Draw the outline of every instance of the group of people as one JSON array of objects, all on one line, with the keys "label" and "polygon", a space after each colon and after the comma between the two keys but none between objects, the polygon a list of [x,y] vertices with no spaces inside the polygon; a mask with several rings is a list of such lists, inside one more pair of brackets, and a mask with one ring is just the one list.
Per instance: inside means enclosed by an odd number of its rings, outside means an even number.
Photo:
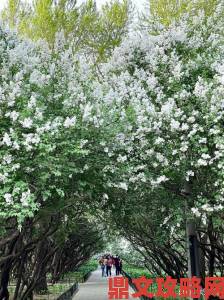
[{"label": "group of people", "polygon": [[108,255],[104,255],[100,258],[99,263],[101,267],[102,273],[102,277],[108,276],[107,277],[112,275],[112,273],[111,271],[114,266],[115,270],[116,276],[121,274],[122,268],[122,260],[116,255],[117,256]]}]

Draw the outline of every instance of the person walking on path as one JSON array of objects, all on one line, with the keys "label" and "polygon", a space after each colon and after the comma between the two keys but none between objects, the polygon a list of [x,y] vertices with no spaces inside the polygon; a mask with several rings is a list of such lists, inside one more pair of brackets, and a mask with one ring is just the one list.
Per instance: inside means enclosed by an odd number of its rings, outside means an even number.
[{"label": "person walking on path", "polygon": [[112,256],[112,268],[115,268],[115,258],[116,257]]},{"label": "person walking on path", "polygon": [[119,274],[121,274],[123,265],[121,258],[119,261]]},{"label": "person walking on path", "polygon": [[111,270],[113,262],[112,258],[110,255],[108,258],[106,272],[107,276],[111,276],[112,274],[111,275]]},{"label": "person walking on path", "polygon": [[104,265],[104,275],[106,278],[107,274],[107,270],[108,262],[108,257],[106,256],[104,256],[104,263],[103,261]]},{"label": "person walking on path", "polygon": [[105,275],[105,271],[106,265],[104,263],[104,258],[103,255],[99,261],[99,263],[101,267],[102,273],[102,277],[106,276]]},{"label": "person walking on path", "polygon": [[119,275],[119,258],[116,254],[116,257],[114,259],[114,263],[116,271],[116,276]]}]

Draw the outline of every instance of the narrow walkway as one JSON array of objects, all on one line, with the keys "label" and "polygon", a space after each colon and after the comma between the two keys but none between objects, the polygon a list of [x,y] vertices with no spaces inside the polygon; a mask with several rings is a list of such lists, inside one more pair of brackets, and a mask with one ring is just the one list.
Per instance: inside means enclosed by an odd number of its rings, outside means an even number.
[{"label": "narrow walkway", "polygon": [[[74,295],[73,300],[108,300],[108,291],[109,287],[108,282],[108,278],[104,277],[101,276],[101,270],[100,268],[93,272],[89,278],[85,283],[79,284],[79,291]],[[130,286],[129,289],[129,294],[130,292],[129,300],[133,299],[138,300],[140,299],[131,297],[131,293],[133,293],[133,291]],[[115,270],[113,268],[112,273],[115,276],[114,274]]]}]

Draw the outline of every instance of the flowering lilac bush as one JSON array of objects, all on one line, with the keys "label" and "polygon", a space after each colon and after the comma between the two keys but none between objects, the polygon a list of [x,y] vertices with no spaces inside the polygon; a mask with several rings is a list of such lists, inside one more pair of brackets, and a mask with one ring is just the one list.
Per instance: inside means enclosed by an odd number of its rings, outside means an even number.
[{"label": "flowering lilac bush", "polygon": [[47,272],[53,272],[54,282],[60,279],[63,274],[80,265],[102,247],[101,237],[95,223],[86,218],[85,214],[92,198],[92,193],[101,179],[97,158],[100,158],[99,148],[100,146],[102,106],[96,97],[95,84],[88,66],[73,54],[72,50],[63,42],[63,36],[59,34],[53,51],[49,50],[47,46],[42,42],[34,44],[29,41],[20,40],[15,34],[0,29],[0,62],[1,66],[0,85],[0,160],[0,296],[0,300],[8,297],[8,287],[10,275],[16,280],[15,299],[31,299],[35,288],[37,293],[47,290]]},{"label": "flowering lilac bush", "polygon": [[151,35],[147,32],[143,32],[124,41],[122,45],[115,50],[111,61],[102,67],[104,100],[108,115],[105,119],[108,123],[104,144],[104,151],[110,159],[104,169],[108,188],[103,197],[104,202],[109,203],[111,212],[110,217],[120,231],[144,257],[147,268],[158,274],[166,273],[176,278],[185,277],[188,269],[186,242],[186,220],[191,219],[196,224],[198,241],[203,253],[201,259],[201,277],[223,274],[220,262],[224,260],[223,243],[223,200],[224,186],[223,173],[224,161],[223,116],[224,112],[223,91],[223,1],[219,1],[216,11],[211,17],[204,17],[203,13],[195,16],[185,16],[178,22],[160,31],[159,35]]},{"label": "flowering lilac bush", "polygon": [[[177,211],[182,215],[185,197],[184,188],[188,182],[191,195],[188,199],[189,213],[201,217],[206,224],[206,214],[223,210],[224,180],[223,176],[224,160],[223,156],[224,152],[223,125],[224,104],[223,99],[224,92],[223,79],[223,27],[222,16],[223,7],[221,2],[213,16],[206,18],[202,15],[184,19],[164,30],[158,35],[154,36],[144,32],[139,36],[125,40],[121,46],[115,50],[112,60],[104,66],[104,88],[107,92],[104,99],[110,110],[111,119],[115,116],[119,119],[119,127],[117,133],[116,143],[112,143],[105,150],[113,160],[111,168],[119,174],[120,188],[131,192],[137,189],[139,194],[153,192],[161,193],[161,199],[158,205],[158,210],[164,211],[164,191],[171,192],[175,195],[178,206],[174,204]],[[115,186],[115,182],[109,182],[110,185]],[[171,200],[169,206],[173,205]]]},{"label": "flowering lilac bush", "polygon": [[[0,155],[1,159],[0,174],[0,217],[4,219],[15,216],[20,225],[26,217],[32,217],[37,210],[49,199],[59,199],[65,197],[67,187],[75,180],[78,194],[79,177],[89,169],[85,159],[90,152],[87,148],[88,138],[99,126],[100,122],[99,113],[97,116],[97,101],[94,102],[94,97],[90,92],[92,86],[89,78],[88,70],[83,63],[80,69],[76,56],[63,43],[63,39],[59,37],[55,47],[55,52],[51,53],[45,44],[35,45],[28,41],[21,41],[14,35],[1,29],[0,36],[0,55],[1,69],[0,88],[1,98],[0,102],[1,126],[0,140],[1,146]],[[73,181],[74,174],[76,177]]]},{"label": "flowering lilac bush", "polygon": [[[2,273],[7,279],[16,261],[19,270],[18,256],[21,244],[25,250],[24,267],[28,279],[30,264],[33,268],[33,280],[38,283],[32,258],[40,259],[41,250],[63,256],[63,251],[71,253],[74,240],[78,241],[73,256],[82,244],[81,230],[76,236],[73,231],[80,227],[75,223],[79,216],[87,216],[90,222],[94,223],[96,215],[115,224],[143,255],[148,266],[153,266],[158,275],[161,270],[172,276],[179,277],[186,275],[186,262],[184,232],[184,217],[196,217],[198,224],[203,226],[206,238],[213,239],[213,247],[223,241],[223,228],[220,224],[223,209],[224,193],[224,158],[223,119],[224,109],[223,24],[222,20],[223,6],[221,1],[214,15],[206,18],[202,15],[187,17],[154,35],[144,32],[128,38],[114,52],[110,61],[100,66],[99,79],[81,56],[74,55],[72,49],[63,42],[63,37],[59,35],[53,51],[49,50],[45,44],[33,44],[28,41],[21,41],[11,33],[1,30],[0,39],[0,61],[1,65],[0,82],[0,144],[0,222],[9,221],[15,232],[10,240],[11,228],[5,229],[1,252],[6,256],[0,259],[0,266],[7,267]],[[213,228],[214,215],[220,228],[217,237],[209,236]],[[24,297],[32,294],[35,285],[31,280]],[[42,260],[40,264],[45,277],[48,265]],[[9,241],[13,243],[14,257],[6,246]],[[50,238],[46,244],[44,238],[46,228]],[[29,250],[30,239],[36,248]],[[57,234],[51,233],[51,227],[55,227]],[[203,248],[209,258],[210,250]],[[7,281],[3,293],[7,294]],[[217,250],[224,257],[221,247]],[[67,240],[68,232],[72,238]],[[55,278],[59,278],[61,274],[56,274]],[[18,224],[21,232],[17,232]]]}]

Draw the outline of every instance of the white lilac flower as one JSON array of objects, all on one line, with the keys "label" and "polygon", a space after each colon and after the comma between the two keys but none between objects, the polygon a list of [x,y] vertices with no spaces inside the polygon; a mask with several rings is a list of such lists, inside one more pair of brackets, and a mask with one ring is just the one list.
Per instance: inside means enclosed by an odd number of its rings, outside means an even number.
[{"label": "white lilac flower", "polygon": [[195,121],[195,117],[192,116],[190,117],[186,120],[190,123],[194,123]]},{"label": "white lilac flower", "polygon": [[187,144],[183,144],[180,149],[181,152],[186,152],[188,149],[188,145]]},{"label": "white lilac flower", "polygon": [[128,188],[128,187],[126,183],[125,182],[121,182],[119,185],[120,188],[126,190],[127,192]]},{"label": "white lilac flower", "polygon": [[176,155],[178,152],[176,149],[172,151],[172,155]]},{"label": "white lilac flower", "polygon": [[11,170],[14,171],[20,168],[20,164],[18,163],[13,165],[12,164]]},{"label": "white lilac flower", "polygon": [[191,170],[189,171],[187,171],[186,176],[186,180],[189,181],[189,178],[194,176],[194,172]]},{"label": "white lilac flower", "polygon": [[169,179],[164,175],[161,176],[156,179],[156,182],[160,184],[160,183],[165,182]]},{"label": "white lilac flower", "polygon": [[18,119],[19,115],[19,113],[15,111],[11,111],[13,112],[9,112],[5,114],[6,117],[10,117],[13,122],[14,122]]},{"label": "white lilac flower", "polygon": [[189,128],[188,124],[184,123],[183,123],[181,127],[181,128],[183,131],[187,131]]},{"label": "white lilac flower", "polygon": [[207,166],[208,164],[206,160],[200,158],[199,160],[198,158],[197,165],[200,166]]},{"label": "white lilac flower", "polygon": [[192,213],[196,216],[199,217],[201,216],[201,214],[198,209],[199,208],[191,208]]},{"label": "white lilac flower", "polygon": [[174,77],[174,78],[179,79],[180,79],[182,74],[181,71],[182,67],[180,63],[177,63],[173,70],[172,69],[172,73]]},{"label": "white lilac flower", "polygon": [[4,198],[6,202],[6,203],[11,204],[13,203],[13,198],[11,194],[10,193],[6,193],[5,195],[4,193]]},{"label": "white lilac flower", "polygon": [[75,125],[76,123],[76,117],[75,116],[73,117],[67,117],[64,122],[64,127],[68,128]]},{"label": "white lilac flower", "polygon": [[194,176],[194,172],[192,170],[188,170],[190,171],[187,171],[187,175],[190,176]]},{"label": "white lilac flower", "polygon": [[87,121],[91,115],[92,109],[93,108],[88,102],[84,108],[83,117],[84,122],[85,121]]},{"label": "white lilac flower", "polygon": [[32,133],[28,134],[23,134],[23,137],[25,138],[25,142],[24,140],[23,144],[26,148],[28,152],[29,151],[32,150],[33,146],[34,145],[38,145],[40,141],[40,138],[38,134],[35,134]]},{"label": "white lilac flower", "polygon": [[156,156],[157,160],[161,163],[164,162],[164,157],[161,153],[157,153]]},{"label": "white lilac flower", "polygon": [[160,226],[167,224],[168,221],[170,220],[171,216],[166,216],[168,217],[165,217],[163,222]]},{"label": "white lilac flower", "polygon": [[221,204],[217,205],[215,205],[214,208],[214,210],[219,211],[219,210],[223,210],[224,206]]},{"label": "white lilac flower", "polygon": [[8,174],[1,174],[0,172],[0,182],[5,183],[5,182],[7,178]]},{"label": "white lilac flower", "polygon": [[103,199],[108,200],[109,198],[107,194],[105,192],[103,195]]},{"label": "white lilac flower", "polygon": [[33,123],[32,119],[28,117],[29,118],[26,118],[22,121],[20,122],[24,128],[31,128]]},{"label": "white lilac flower", "polygon": [[158,137],[155,141],[155,145],[158,145],[164,143],[164,139],[160,137]]},{"label": "white lilac flower", "polygon": [[83,148],[88,142],[88,140],[86,138],[85,140],[81,140],[80,143],[80,147]]},{"label": "white lilac flower", "polygon": [[2,139],[3,144],[8,145],[6,146],[11,146],[12,145],[12,141],[8,133],[4,133],[3,140]]},{"label": "white lilac flower", "polygon": [[195,128],[193,129],[189,132],[188,137],[190,138],[197,133],[197,129]]},{"label": "white lilac flower", "polygon": [[36,108],[35,115],[34,114],[34,119],[38,120],[42,120],[43,118],[43,113],[40,109]]},{"label": "white lilac flower", "polygon": [[118,162],[125,162],[127,160],[127,156],[125,156],[119,155],[117,159]]},{"label": "white lilac flower", "polygon": [[156,77],[154,75],[150,75],[147,80],[148,87],[152,90],[156,87],[158,81]]},{"label": "white lilac flower", "polygon": [[171,127],[171,131],[174,131],[179,129],[180,127],[180,122],[173,119],[171,121],[171,125],[170,123]]},{"label": "white lilac flower", "polygon": [[36,69],[34,69],[30,76],[30,83],[37,85],[39,87],[40,87],[44,86],[47,82],[47,77],[38,70]]},{"label": "white lilac flower", "polygon": [[30,194],[30,190],[27,191],[22,193],[20,200],[20,201],[24,207],[27,207],[29,205],[28,201],[30,197],[31,193]]},{"label": "white lilac flower", "polygon": [[35,107],[36,107],[36,98],[32,95],[30,99],[30,101],[29,101],[27,106],[29,106],[27,107],[31,109]]},{"label": "white lilac flower", "polygon": [[13,159],[12,155],[6,154],[3,158],[2,162],[3,160],[3,164],[10,164],[11,163]]},{"label": "white lilac flower", "polygon": [[203,144],[207,143],[207,138],[201,138],[198,142],[201,144]]},{"label": "white lilac flower", "polygon": [[86,163],[83,168],[83,170],[88,170],[89,168],[89,167]]},{"label": "white lilac flower", "polygon": [[15,95],[13,93],[9,93],[8,98],[8,104],[7,102],[8,107],[13,107],[15,104]]},{"label": "white lilac flower", "polygon": [[172,38],[176,41],[180,42],[184,43],[182,42],[186,41],[187,37],[187,35],[183,28],[178,28],[180,29],[173,29],[171,35],[172,33]]},{"label": "white lilac flower", "polygon": [[206,203],[207,204],[205,204],[200,207],[204,210],[208,212],[212,212],[213,210],[213,209],[210,205]]},{"label": "white lilac flower", "polygon": [[18,150],[20,149],[20,147],[18,143],[19,142],[14,141],[13,144],[13,149]]},{"label": "white lilac flower", "polygon": [[201,156],[204,160],[209,159],[211,158],[209,154],[203,153]]},{"label": "white lilac flower", "polygon": [[223,85],[224,85],[224,75],[220,75],[218,78],[219,82]]},{"label": "white lilac flower", "polygon": [[195,96],[204,98],[206,95],[208,91],[208,88],[200,81],[198,81],[195,86],[194,92],[193,92]]}]

